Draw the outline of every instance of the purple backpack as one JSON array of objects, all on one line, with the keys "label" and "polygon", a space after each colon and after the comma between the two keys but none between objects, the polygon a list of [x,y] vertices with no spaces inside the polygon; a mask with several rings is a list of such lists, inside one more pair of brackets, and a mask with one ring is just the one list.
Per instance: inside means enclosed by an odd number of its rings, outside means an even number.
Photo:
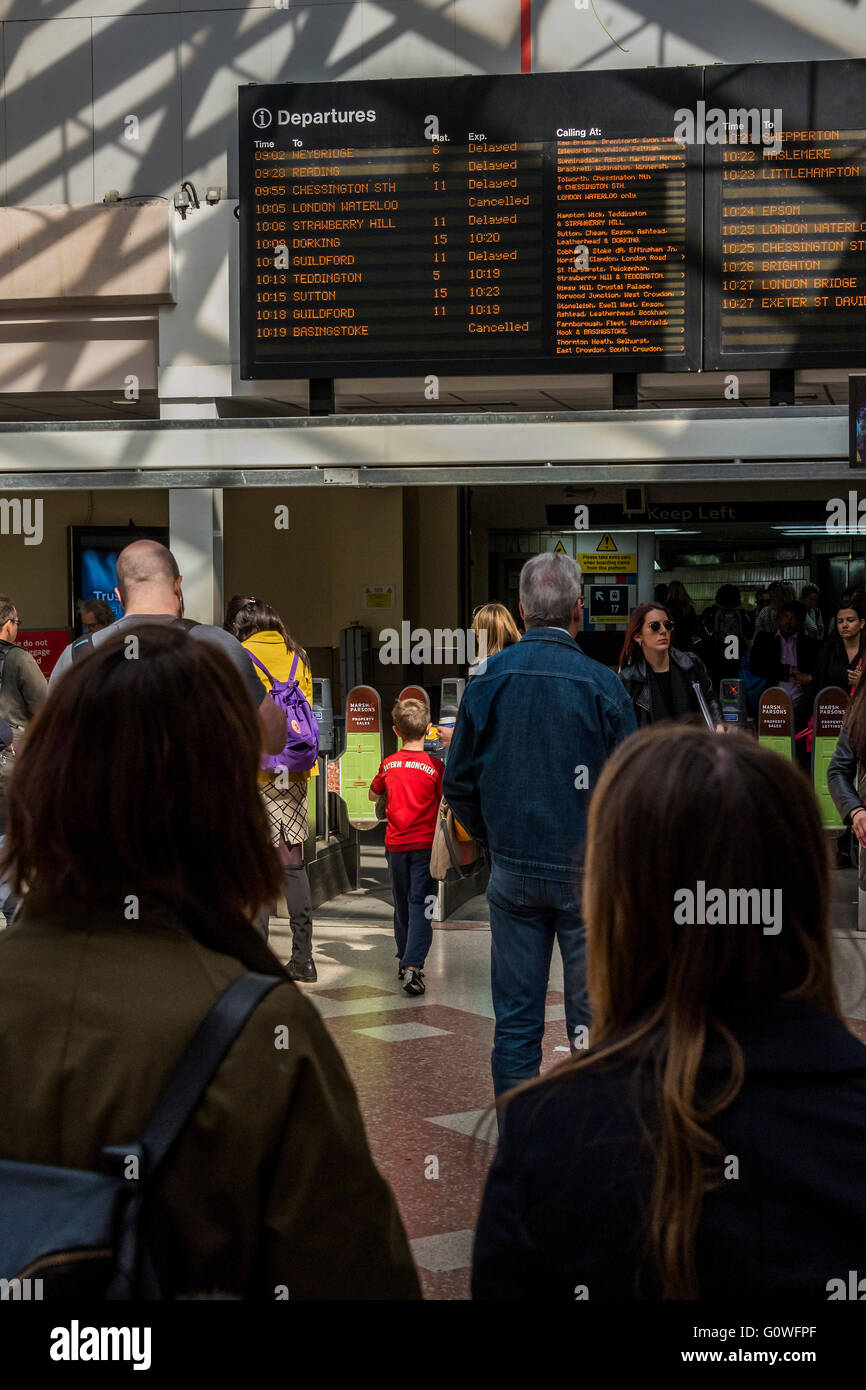
[{"label": "purple backpack", "polygon": [[308,771],[317,763],[319,745],[319,726],[314,714],[295,676],[299,655],[295,653],[288,680],[284,682],[276,680],[256,656],[249,652],[251,660],[272,682],[269,694],[277,706],[285,713],[287,722],[287,740],[282,752],[276,755],[262,755],[260,766],[263,771],[275,772],[283,768],[293,771]]}]

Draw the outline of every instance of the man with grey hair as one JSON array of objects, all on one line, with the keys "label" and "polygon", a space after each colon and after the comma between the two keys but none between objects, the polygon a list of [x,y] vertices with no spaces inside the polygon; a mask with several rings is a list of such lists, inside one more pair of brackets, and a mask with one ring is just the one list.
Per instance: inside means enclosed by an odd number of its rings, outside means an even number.
[{"label": "man with grey hair", "polygon": [[463,696],[447,761],[443,791],[455,816],[473,837],[489,844],[492,871],[487,892],[491,925],[491,970],[495,1025],[492,1071],[496,1096],[539,1073],[551,957],[555,939],[562,955],[566,1021],[571,1048],[584,1045],[589,1016],[585,964],[585,935],[580,904],[587,807],[604,762],[614,747],[636,729],[635,714],[621,683],[611,671],[586,656],[576,641],[582,610],[580,570],[570,557],[549,552],[529,559],[520,575],[519,608],[526,630],[521,641],[488,659],[484,673],[475,676]]}]

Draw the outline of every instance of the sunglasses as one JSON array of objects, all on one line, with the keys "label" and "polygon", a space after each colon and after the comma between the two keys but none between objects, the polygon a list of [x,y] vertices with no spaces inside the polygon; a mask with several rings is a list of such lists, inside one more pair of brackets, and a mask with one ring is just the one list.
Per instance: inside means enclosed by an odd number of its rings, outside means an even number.
[{"label": "sunglasses", "polygon": [[655,620],[647,624],[652,632],[658,633],[662,627],[669,632],[673,629],[674,625],[673,621],[665,620],[663,621]]}]

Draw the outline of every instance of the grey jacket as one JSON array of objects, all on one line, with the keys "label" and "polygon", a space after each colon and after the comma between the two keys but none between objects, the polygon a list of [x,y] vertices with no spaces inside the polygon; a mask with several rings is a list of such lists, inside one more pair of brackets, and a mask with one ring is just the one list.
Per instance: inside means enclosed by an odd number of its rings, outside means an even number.
[{"label": "grey jacket", "polygon": [[0,681],[0,717],[9,722],[16,734],[23,730],[46,701],[48,690],[48,684],[36,661],[26,650],[11,643],[0,642],[0,667],[2,674]]},{"label": "grey jacket", "polygon": [[847,730],[843,727],[828,769],[828,789],[836,808],[848,825],[854,810],[865,806],[857,791],[860,778],[860,766],[856,755],[850,745]]}]

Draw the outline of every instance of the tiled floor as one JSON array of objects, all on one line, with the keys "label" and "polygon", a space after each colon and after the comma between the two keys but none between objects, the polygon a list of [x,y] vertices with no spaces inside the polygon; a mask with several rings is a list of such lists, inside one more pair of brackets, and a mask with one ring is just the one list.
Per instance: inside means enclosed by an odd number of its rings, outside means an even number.
[{"label": "tiled floor", "polygon": [[[489,1061],[493,1029],[488,974],[489,932],[475,924],[464,931],[436,932],[425,972],[428,992],[415,999],[404,994],[398,982],[391,925],[375,921],[365,925],[317,925],[315,937],[318,984],[308,988],[353,1076],[374,1157],[395,1192],[428,1298],[461,1299],[468,1297],[472,1229],[493,1147]],[[549,1046],[564,1039],[564,1025],[559,1023]],[[369,903],[375,917],[382,904]]]},{"label": "tiled floor", "polygon": [[[366,891],[336,899],[315,912],[314,943],[319,983],[305,988],[318,1007],[353,1076],[374,1157],[395,1192],[428,1299],[465,1299],[469,1295],[472,1231],[495,1140],[489,1061],[493,1032],[486,903],[478,898],[460,908],[459,919],[436,929],[426,968],[427,993],[413,999],[404,994],[397,978],[389,896],[380,849],[366,845],[362,866]],[[834,875],[834,951],[843,1010],[866,1026],[866,938],[851,935],[856,922],[856,881],[852,870]],[[544,1067],[555,1064],[567,1053],[560,961],[555,951],[547,1002]],[[289,923],[272,919],[271,942],[285,960],[290,952]]]}]

